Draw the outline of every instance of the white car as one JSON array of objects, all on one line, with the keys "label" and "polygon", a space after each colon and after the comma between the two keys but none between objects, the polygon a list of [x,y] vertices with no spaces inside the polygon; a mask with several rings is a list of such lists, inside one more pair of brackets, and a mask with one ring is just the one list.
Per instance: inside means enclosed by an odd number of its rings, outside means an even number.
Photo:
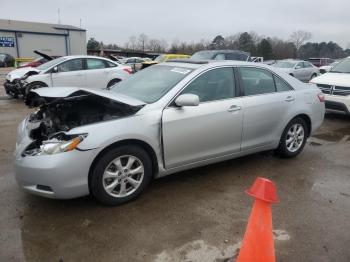
[{"label": "white car", "polygon": [[337,64],[328,72],[322,75],[311,80],[310,82],[316,84],[322,91],[325,95],[325,104],[327,109],[345,112],[346,114],[350,114],[350,57],[348,57],[343,60]]},{"label": "white car", "polygon": [[28,68],[18,69],[11,72],[6,76],[5,88],[7,93],[13,95],[18,94],[26,95],[30,90],[45,87],[59,87],[63,86],[78,87],[82,87],[94,89],[99,89],[108,88],[118,82],[130,76],[132,72],[131,67],[127,66],[105,58],[92,56],[65,56],[50,61],[36,68]]},{"label": "white car", "polygon": [[328,65],[322,66],[319,68],[321,74],[323,74],[330,71],[334,66],[340,62],[341,61],[336,61]]},{"label": "white car", "polygon": [[301,81],[307,82],[313,78],[319,75],[319,69],[309,62],[300,60],[281,60],[276,62],[273,66],[278,68],[288,74],[292,76],[293,76]]}]

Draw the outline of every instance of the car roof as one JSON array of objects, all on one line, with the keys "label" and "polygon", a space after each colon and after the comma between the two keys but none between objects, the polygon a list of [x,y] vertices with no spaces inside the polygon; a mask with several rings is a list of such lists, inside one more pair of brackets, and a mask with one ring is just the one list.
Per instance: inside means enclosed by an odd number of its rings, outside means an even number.
[{"label": "car roof", "polygon": [[169,66],[180,67],[184,67],[194,69],[205,67],[209,68],[217,66],[250,66],[266,68],[271,68],[271,66],[261,63],[251,62],[232,60],[201,60],[181,59],[178,59],[174,60],[170,60],[163,63],[161,63]]},{"label": "car roof", "polygon": [[245,54],[249,55],[249,53],[244,51],[238,50],[225,49],[223,50],[202,50],[197,52],[197,53],[204,52],[219,53],[230,53]]}]

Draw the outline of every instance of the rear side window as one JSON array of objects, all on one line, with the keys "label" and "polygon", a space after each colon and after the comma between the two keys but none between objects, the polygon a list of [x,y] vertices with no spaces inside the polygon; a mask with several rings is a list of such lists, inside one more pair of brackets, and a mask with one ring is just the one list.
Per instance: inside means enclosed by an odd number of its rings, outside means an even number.
[{"label": "rear side window", "polygon": [[277,92],[280,92],[289,91],[293,89],[284,81],[280,78],[274,75],[273,77],[274,77],[276,88]]},{"label": "rear side window", "polygon": [[105,61],[108,67],[117,67],[117,64],[113,63],[109,61]]},{"label": "rear side window", "polygon": [[244,93],[246,96],[262,94],[276,92],[273,75],[269,71],[262,69],[258,68],[242,67],[238,70],[240,70],[241,80],[242,85],[244,89]]},{"label": "rear side window", "polygon": [[98,59],[88,59],[86,60],[87,62],[87,68],[88,70],[95,69],[101,69],[106,68],[106,66],[104,62],[104,60]]},{"label": "rear side window", "polygon": [[205,102],[226,99],[235,97],[235,85],[233,69],[234,68],[227,67],[221,68],[214,69],[204,73],[190,83],[181,94],[193,94],[198,95],[200,102]]},{"label": "rear side window", "polygon": [[83,70],[83,60],[81,59],[74,59],[64,62],[57,66],[58,70],[58,72],[65,72],[76,71]]}]

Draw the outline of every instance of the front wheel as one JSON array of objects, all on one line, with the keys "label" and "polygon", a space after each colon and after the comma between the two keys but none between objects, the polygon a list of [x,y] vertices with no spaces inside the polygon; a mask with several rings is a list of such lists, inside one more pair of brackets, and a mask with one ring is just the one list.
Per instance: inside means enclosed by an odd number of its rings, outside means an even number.
[{"label": "front wheel", "polygon": [[288,158],[297,156],[303,149],[305,145],[307,139],[308,129],[307,125],[304,119],[297,117],[292,120],[286,127],[282,135],[277,152],[283,157]]},{"label": "front wheel", "polygon": [[91,174],[90,181],[90,191],[94,197],[102,203],[108,205],[118,205],[129,201],[137,197],[146,187],[149,183],[152,177],[152,163],[150,158],[146,151],[139,147],[131,145],[132,146],[121,146],[110,150],[103,155],[99,160]]}]

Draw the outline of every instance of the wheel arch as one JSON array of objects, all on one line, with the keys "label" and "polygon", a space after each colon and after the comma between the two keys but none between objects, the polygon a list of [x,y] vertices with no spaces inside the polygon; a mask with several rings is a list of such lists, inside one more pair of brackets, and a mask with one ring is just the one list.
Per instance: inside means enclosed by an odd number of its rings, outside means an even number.
[{"label": "wheel arch", "polygon": [[299,114],[294,117],[289,121],[291,121],[296,118],[301,118],[306,122],[308,129],[307,137],[309,137],[311,133],[312,129],[312,124],[311,119],[307,114],[303,113],[302,113],[300,114]]},{"label": "wheel arch", "polygon": [[112,79],[108,81],[107,86],[107,88],[111,87],[114,82],[117,83],[123,80],[119,77],[115,77],[113,78]]},{"label": "wheel arch", "polygon": [[88,180],[89,191],[91,192],[90,187],[91,176],[94,169],[99,160],[103,157],[104,154],[113,148],[120,147],[118,146],[132,145],[140,147],[146,151],[150,157],[151,158],[152,166],[152,171],[155,175],[158,171],[158,161],[157,156],[153,148],[147,143],[141,140],[137,139],[125,139],[127,140],[123,140],[115,142],[109,145],[99,152],[95,158],[94,159],[89,169]]}]

